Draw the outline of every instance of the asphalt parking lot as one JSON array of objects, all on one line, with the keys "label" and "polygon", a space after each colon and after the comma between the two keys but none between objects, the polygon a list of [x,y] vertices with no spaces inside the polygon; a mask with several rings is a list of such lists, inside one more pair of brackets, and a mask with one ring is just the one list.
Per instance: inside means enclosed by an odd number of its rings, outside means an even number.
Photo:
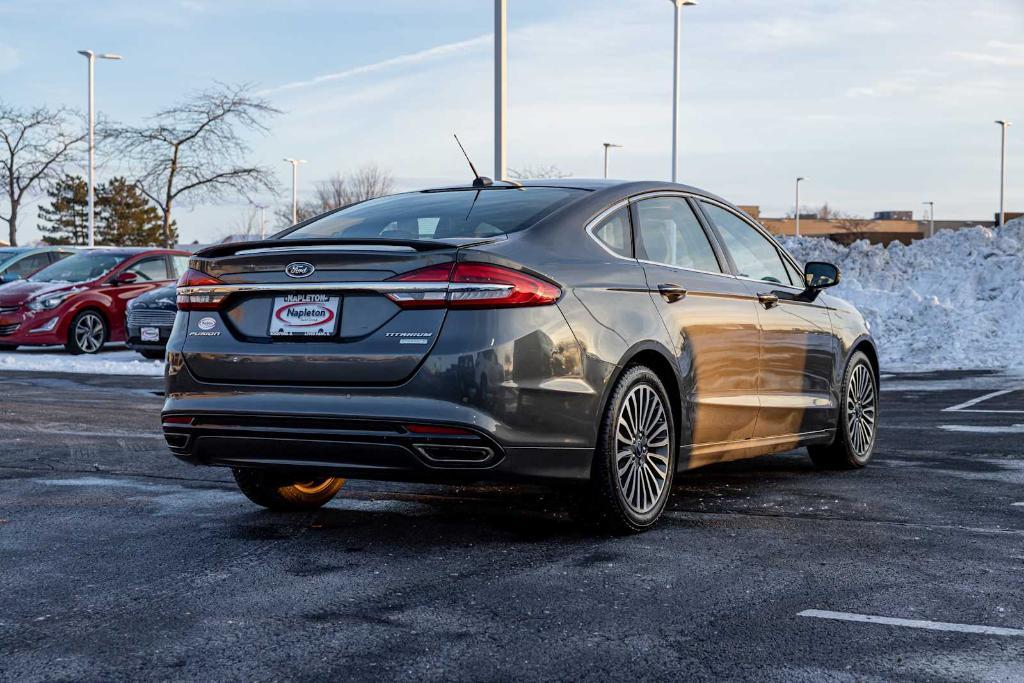
[{"label": "asphalt parking lot", "polygon": [[0,383],[0,679],[15,680],[404,678],[450,680],[528,679],[991,680],[1024,680],[1024,377],[948,372],[884,377],[879,448],[872,467],[857,473],[818,473],[802,451],[699,470],[678,478],[670,513],[652,533],[622,538],[593,537],[574,523],[559,491],[516,487],[451,487],[351,482],[327,508],[312,514],[279,515],[259,510],[237,493],[224,471],[188,467],[166,453],[158,425],[160,379],[3,372]]}]

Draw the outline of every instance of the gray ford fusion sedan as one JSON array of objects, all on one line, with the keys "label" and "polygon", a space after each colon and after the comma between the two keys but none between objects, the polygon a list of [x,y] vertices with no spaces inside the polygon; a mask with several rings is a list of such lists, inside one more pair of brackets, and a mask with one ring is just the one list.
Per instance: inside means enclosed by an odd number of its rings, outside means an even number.
[{"label": "gray ford fusion sedan", "polygon": [[473,185],[398,194],[355,204],[301,223],[264,241],[213,246],[194,255],[177,288],[178,313],[169,342],[163,429],[172,453],[193,464],[231,467],[241,491],[257,504],[279,510],[316,508],[328,501],[349,478],[451,482],[479,480],[581,483],[588,514],[611,530],[638,531],[653,525],[666,506],[675,473],[701,465],[807,447],[814,462],[822,467],[859,468],[868,463],[874,447],[878,410],[878,366],[875,346],[863,318],[852,306],[821,291],[839,282],[837,267],[824,263],[797,264],[763,228],[731,203],[696,188],[668,183],[558,180],[515,184],[478,179]]}]

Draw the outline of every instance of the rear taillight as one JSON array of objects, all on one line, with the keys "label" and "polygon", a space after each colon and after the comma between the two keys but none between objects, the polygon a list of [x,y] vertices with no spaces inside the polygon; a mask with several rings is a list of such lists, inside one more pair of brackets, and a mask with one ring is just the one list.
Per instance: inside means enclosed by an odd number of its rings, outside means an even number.
[{"label": "rear taillight", "polygon": [[543,279],[508,268],[491,264],[467,262],[458,264],[453,268],[448,265],[431,266],[394,277],[391,281],[408,282],[427,282],[448,283],[446,288],[439,287],[435,290],[411,292],[394,292],[387,295],[402,308],[487,308],[537,306],[553,304],[560,298],[561,291],[559,287]]},{"label": "rear taillight", "polygon": [[218,308],[225,295],[208,292],[198,293],[189,293],[186,288],[205,286],[223,285],[223,281],[194,269],[187,269],[180,277],[177,284],[177,306],[180,311],[197,310],[212,310]]}]

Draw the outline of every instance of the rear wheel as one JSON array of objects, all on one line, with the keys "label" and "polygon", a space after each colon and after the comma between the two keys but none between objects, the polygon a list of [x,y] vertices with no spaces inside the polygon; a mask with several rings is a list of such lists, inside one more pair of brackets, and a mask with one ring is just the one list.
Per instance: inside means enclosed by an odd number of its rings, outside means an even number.
[{"label": "rear wheel", "polygon": [[5,352],[14,351],[18,349],[18,345],[12,344],[0,344],[0,352]]},{"label": "rear wheel", "polygon": [[592,473],[590,493],[591,509],[601,526],[613,532],[637,532],[651,527],[661,515],[670,497],[675,465],[676,438],[671,405],[663,385],[657,375],[647,367],[635,366],[626,370],[616,384],[603,417]]},{"label": "rear wheel", "polygon": [[300,511],[317,509],[331,500],[345,483],[346,479],[333,477],[295,477],[269,471],[238,468],[233,468],[234,477],[239,488],[245,496],[258,505],[277,511]]},{"label": "rear wheel", "polygon": [[67,341],[65,346],[67,351],[73,355],[86,354],[93,354],[99,352],[107,341],[108,333],[106,322],[100,314],[93,310],[85,310],[76,315],[69,328]]},{"label": "rear wheel", "polygon": [[818,467],[830,469],[858,469],[867,465],[873,454],[877,430],[878,398],[874,368],[866,355],[858,351],[849,360],[844,376],[844,381],[835,439],[828,446],[809,446],[808,450],[812,460]]}]

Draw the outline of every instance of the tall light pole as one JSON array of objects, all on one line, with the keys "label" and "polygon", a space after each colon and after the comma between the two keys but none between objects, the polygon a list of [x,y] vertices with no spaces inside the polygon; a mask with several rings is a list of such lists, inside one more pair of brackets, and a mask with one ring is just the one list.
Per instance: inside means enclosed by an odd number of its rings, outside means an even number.
[{"label": "tall light pole", "polygon": [[297,170],[299,164],[306,163],[306,160],[289,158],[284,158],[283,161],[291,164],[292,168],[292,223],[293,225],[297,223],[298,211],[297,188]]},{"label": "tall light pole", "polygon": [[254,208],[258,209],[260,213],[260,239],[265,239],[266,235],[266,226],[265,213],[267,206],[260,204],[261,205],[253,204]]},{"label": "tall light pole", "polygon": [[670,0],[674,6],[674,49],[673,72],[672,139],[672,165],[671,178],[672,182],[677,182],[678,160],[679,114],[680,94],[679,83],[680,79],[681,47],[680,41],[681,35],[682,7],[697,5],[697,0]]},{"label": "tall light pole", "polygon": [[604,151],[604,174],[603,176],[606,180],[609,176],[609,148],[620,148],[623,146],[619,144],[605,142],[603,143]]},{"label": "tall light pole", "polygon": [[507,102],[507,0],[495,0],[494,5],[494,158],[494,180],[503,180],[506,176],[506,148],[505,125]]},{"label": "tall light pole", "polygon": [[104,53],[97,55],[91,50],[81,50],[77,52],[86,57],[88,64],[88,179],[88,225],[87,240],[89,248],[94,246],[95,221],[94,171],[95,131],[94,132],[95,117],[94,94],[94,66],[96,58],[111,60],[122,60],[120,55],[109,53]]},{"label": "tall light pole", "polygon": [[798,177],[796,180],[795,218],[795,236],[800,236],[800,183],[808,179],[804,177]]},{"label": "tall light pole", "polygon": [[929,237],[934,237],[935,226],[934,209],[935,201],[928,201],[923,203],[924,205],[929,206],[929,218],[930,222],[929,233]]},{"label": "tall light pole", "polygon": [[1007,128],[1013,123],[1003,120],[997,120],[995,123],[1001,126],[1001,160],[1000,183],[1000,197],[999,220],[999,226],[1005,225],[1005,188],[1006,166],[1006,150]]}]

